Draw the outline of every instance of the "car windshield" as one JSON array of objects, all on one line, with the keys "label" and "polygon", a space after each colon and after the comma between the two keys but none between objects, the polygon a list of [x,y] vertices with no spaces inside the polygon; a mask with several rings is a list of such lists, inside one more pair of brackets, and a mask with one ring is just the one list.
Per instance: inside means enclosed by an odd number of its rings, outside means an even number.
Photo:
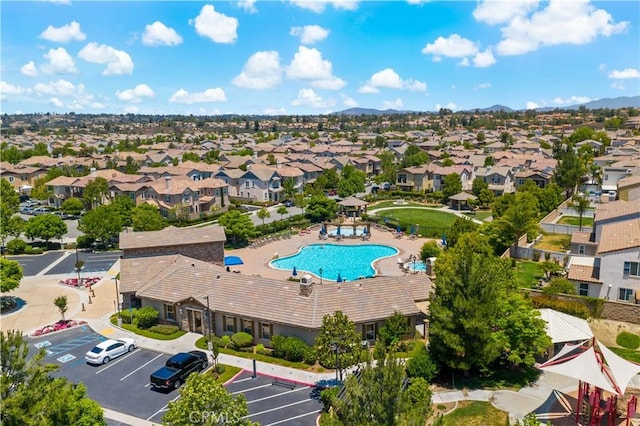
[{"label": "car windshield", "polygon": [[98,354],[102,352],[103,350],[102,348],[95,346],[97,347],[92,348],[91,351],[93,353]]}]

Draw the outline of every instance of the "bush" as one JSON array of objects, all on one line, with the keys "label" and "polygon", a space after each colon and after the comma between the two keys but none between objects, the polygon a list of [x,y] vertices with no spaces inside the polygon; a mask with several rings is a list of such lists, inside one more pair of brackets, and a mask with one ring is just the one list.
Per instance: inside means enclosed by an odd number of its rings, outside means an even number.
[{"label": "bush", "polygon": [[273,349],[273,356],[280,358],[284,358],[286,337],[281,335],[274,335],[271,339],[271,345]]},{"label": "bush", "polygon": [[309,365],[313,365],[315,364],[317,359],[316,352],[314,348],[315,347],[308,347],[308,350],[305,352],[303,361],[307,364]]},{"label": "bush", "polygon": [[268,355],[269,353],[263,344],[259,344],[255,346],[255,353],[262,355]]},{"label": "bush", "polygon": [[122,319],[123,324],[132,324],[132,320],[135,316],[137,309],[134,308],[132,309],[121,310],[120,315]]},{"label": "bush", "polygon": [[406,372],[409,377],[420,377],[431,383],[432,379],[437,375],[438,369],[436,364],[435,364],[425,346],[421,344],[421,347],[415,349],[411,357],[406,364]]},{"label": "bush", "polygon": [[541,254],[540,252],[536,251],[534,251],[532,256],[532,260],[535,262],[538,262],[540,260]]},{"label": "bush", "polygon": [[338,386],[324,389],[320,393],[320,399],[323,404],[325,411],[329,411],[330,408],[333,404],[338,394],[339,390]]},{"label": "bush", "polygon": [[629,332],[621,332],[616,339],[616,343],[620,346],[626,348],[635,350],[640,347],[640,336]]},{"label": "bush", "polygon": [[591,312],[585,304],[576,300],[569,300],[559,299],[555,297],[541,296],[537,296],[530,299],[535,309],[544,308],[548,308],[585,319],[591,317]]},{"label": "bush", "polygon": [[253,337],[249,334],[245,332],[240,332],[236,333],[231,336],[231,340],[236,347],[239,348],[246,348],[252,346],[253,342]]},{"label": "bush", "polygon": [[231,338],[227,335],[220,337],[220,346],[224,347],[225,348],[233,347],[233,344]]},{"label": "bush", "polygon": [[301,339],[297,337],[291,336],[288,337],[279,335],[274,335],[271,340],[271,343],[273,347],[275,357],[283,358],[290,361],[297,362],[304,360],[308,360],[315,364],[315,355],[310,347]]},{"label": "bush", "polygon": [[76,243],[77,247],[83,249],[87,248],[91,248],[95,240],[92,238],[86,235],[81,235],[76,238]]},{"label": "bush", "polygon": [[17,238],[10,241],[6,244],[8,254],[23,254],[27,246],[27,243],[21,239]]},{"label": "bush", "polygon": [[219,375],[224,374],[226,370],[226,366],[221,364],[217,364],[216,369],[216,373]]},{"label": "bush", "polygon": [[174,334],[175,333],[179,331],[179,327],[174,325],[154,325],[149,328],[148,331],[159,334],[168,335]]},{"label": "bush", "polygon": [[548,296],[552,295],[563,294],[576,294],[575,285],[566,279],[557,277],[551,279],[549,283],[542,289],[543,293]]},{"label": "bush", "polygon": [[141,329],[147,329],[157,324],[159,312],[154,308],[150,306],[145,306],[137,311],[134,320],[134,325]]},{"label": "bush", "polygon": [[32,247],[27,245],[23,252],[26,254],[32,254],[30,255],[37,254],[41,254],[43,253],[43,249],[39,247]]}]

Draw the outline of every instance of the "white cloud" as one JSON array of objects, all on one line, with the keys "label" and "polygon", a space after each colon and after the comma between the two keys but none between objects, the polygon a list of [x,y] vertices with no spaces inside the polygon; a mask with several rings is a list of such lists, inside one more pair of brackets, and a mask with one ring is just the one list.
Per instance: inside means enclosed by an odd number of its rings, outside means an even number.
[{"label": "white cloud", "polygon": [[491,83],[487,82],[485,83],[481,83],[474,86],[474,90],[482,89],[486,89],[491,88]]},{"label": "white cloud", "polygon": [[116,91],[116,97],[121,100],[134,103],[142,102],[142,98],[150,98],[155,96],[154,91],[146,84],[138,84],[135,88],[131,89],[127,89],[123,91]]},{"label": "white cloud", "polygon": [[168,27],[158,20],[153,23],[145,26],[145,31],[142,36],[142,41],[144,45],[153,46],[165,45],[166,46],[173,46],[181,44],[183,40],[181,36],[172,28]]},{"label": "white cloud", "polygon": [[537,103],[532,101],[528,101],[527,103],[526,101],[526,109],[529,110],[533,110],[538,108],[541,106]]},{"label": "white cloud", "polygon": [[573,96],[564,99],[560,97],[557,97],[553,99],[553,103],[560,105],[567,105],[580,104],[589,102],[591,99],[587,97],[583,96]]},{"label": "white cloud", "polygon": [[36,77],[39,75],[35,64],[34,61],[29,61],[29,62],[21,67],[20,70],[23,75],[31,77]]},{"label": "white cloud", "polygon": [[358,104],[355,100],[348,96],[343,94],[341,94],[342,101],[344,106],[350,108],[356,107],[359,105]]},{"label": "white cloud", "polygon": [[315,93],[314,89],[304,88],[299,90],[298,94],[296,99],[290,103],[294,106],[304,106],[316,108],[323,108],[328,107],[333,105],[333,102],[330,100],[325,101],[322,97]]},{"label": "white cloud", "polygon": [[496,63],[496,61],[494,57],[491,49],[490,48],[482,52],[478,52],[473,59],[474,66],[481,68],[488,67]]},{"label": "white cloud", "polygon": [[60,108],[64,107],[64,103],[58,98],[57,97],[53,97],[50,99],[50,103],[55,107]]},{"label": "white cloud", "polygon": [[627,68],[622,70],[614,70],[609,73],[608,77],[612,79],[631,79],[640,78],[640,70],[633,68]]},{"label": "white cloud", "polygon": [[552,0],[545,4],[545,8],[535,12],[529,17],[525,16],[515,16],[507,25],[501,29],[502,39],[496,47],[497,53],[503,55],[517,55],[536,50],[542,46],[551,46],[563,44],[583,45],[593,41],[600,36],[607,37],[624,31],[630,26],[628,21],[615,23],[611,15],[606,11],[590,4],[589,0],[574,0],[570,1]]},{"label": "white cloud", "polygon": [[407,0],[407,3],[411,5],[422,5],[429,2],[431,0]]},{"label": "white cloud", "polygon": [[261,51],[253,54],[246,62],[241,73],[232,79],[232,84],[239,87],[259,90],[272,88],[278,85],[281,81],[282,69],[278,52],[276,51]]},{"label": "white cloud", "polygon": [[427,87],[426,83],[411,79],[403,80],[392,68],[388,68],[373,74],[369,80],[357,90],[361,93],[379,93],[379,88],[400,89],[405,89],[411,91],[425,91]]},{"label": "white cloud", "polygon": [[174,103],[188,104],[199,103],[222,102],[227,101],[225,93],[222,88],[211,88],[199,93],[190,93],[183,89],[180,89],[173,94],[169,100],[169,102]]},{"label": "white cloud", "polygon": [[358,0],[291,0],[291,3],[299,7],[310,10],[316,13],[322,13],[325,9],[327,5],[332,5],[336,9],[340,9],[352,11],[357,9],[358,5]]},{"label": "white cloud", "polygon": [[286,115],[287,113],[286,109],[284,108],[267,108],[263,110],[264,115],[265,114],[274,116],[277,115]]},{"label": "white cloud", "polygon": [[325,79],[312,81],[310,82],[311,86],[316,88],[328,90],[339,90],[346,86],[347,83],[343,80],[334,76]]},{"label": "white cloud", "polygon": [[40,34],[40,37],[49,41],[61,43],[65,43],[73,40],[82,41],[86,39],[86,35],[81,31],[79,22],[73,21],[71,23],[57,28],[50,25]]},{"label": "white cloud", "polygon": [[51,49],[42,56],[50,62],[41,66],[42,71],[47,74],[57,74],[76,73],[78,72],[73,59],[64,48],[60,47],[55,49]]},{"label": "white cloud", "polygon": [[457,64],[460,66],[466,67],[470,66],[470,63],[469,58],[465,57]]},{"label": "white cloud", "polygon": [[235,42],[237,38],[237,30],[239,23],[236,18],[227,16],[216,11],[213,5],[205,5],[201,10],[199,15],[190,23],[194,25],[196,30],[199,35],[206,37],[217,43],[230,44]]},{"label": "white cloud", "polygon": [[71,0],[40,0],[42,1],[51,3],[55,4],[66,5],[71,5]]},{"label": "white cloud", "polygon": [[23,87],[11,84],[4,81],[0,81],[0,100],[5,100],[7,95],[20,95],[26,92]]},{"label": "white cloud", "polygon": [[493,25],[508,22],[516,17],[524,16],[538,7],[539,0],[496,1],[492,0],[483,0],[476,8],[473,13],[474,18],[478,21]]},{"label": "white cloud", "polygon": [[426,44],[422,51],[423,54],[431,54],[434,56],[434,60],[444,57],[451,57],[460,58],[475,55],[478,51],[478,46],[473,42],[456,34],[452,34],[447,38],[440,36],[432,43]]},{"label": "white cloud", "polygon": [[626,86],[620,81],[613,81],[611,85],[612,88],[619,90],[625,90],[626,88]]},{"label": "white cloud", "polygon": [[99,45],[95,42],[91,42],[81,49],[78,55],[80,58],[88,62],[100,64],[106,64],[106,69],[101,73],[105,75],[132,74],[134,65],[129,54],[123,51],[119,50],[107,45]]},{"label": "white cloud", "polygon": [[435,105],[436,111],[438,111],[443,108],[445,108],[454,111],[458,109],[457,105],[455,103],[451,102],[449,102],[449,103],[445,105],[437,104]]},{"label": "white cloud", "polygon": [[257,9],[255,6],[256,0],[241,0],[239,1],[238,2],[238,6],[246,12],[249,13],[257,13]]},{"label": "white cloud", "polygon": [[382,105],[384,109],[395,109],[402,108],[403,106],[403,102],[401,98],[398,98],[392,101],[384,101]]},{"label": "white cloud", "polygon": [[291,62],[286,68],[287,77],[291,79],[304,80],[310,81],[313,87],[331,90],[339,90],[345,86],[346,82],[332,74],[332,65],[330,61],[323,59],[321,52],[314,48],[310,48],[300,45]]},{"label": "white cloud", "polygon": [[290,29],[290,35],[295,36],[300,38],[300,43],[308,45],[313,44],[326,38],[329,34],[329,30],[326,29],[317,25],[309,25],[302,27],[297,26]]},{"label": "white cloud", "polygon": [[139,108],[137,106],[133,105],[128,105],[123,108],[123,112],[127,114],[135,114],[139,112]]}]

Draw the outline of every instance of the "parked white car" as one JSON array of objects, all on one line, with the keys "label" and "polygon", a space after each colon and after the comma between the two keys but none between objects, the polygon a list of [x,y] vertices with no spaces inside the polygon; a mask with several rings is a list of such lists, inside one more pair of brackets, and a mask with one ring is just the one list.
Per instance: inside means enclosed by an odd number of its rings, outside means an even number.
[{"label": "parked white car", "polygon": [[109,361],[135,349],[135,340],[130,338],[123,338],[121,339],[109,339],[102,342],[97,345],[88,352],[86,353],[85,358],[88,363],[95,364],[107,364]]}]

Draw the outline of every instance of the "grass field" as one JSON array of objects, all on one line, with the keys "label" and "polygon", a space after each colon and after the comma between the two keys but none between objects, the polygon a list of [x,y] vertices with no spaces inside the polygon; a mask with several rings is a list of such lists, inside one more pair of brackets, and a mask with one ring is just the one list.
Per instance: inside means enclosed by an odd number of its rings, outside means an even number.
[{"label": "grass field", "polygon": [[469,401],[464,401],[459,403],[458,408],[443,418],[443,426],[484,426],[488,425],[499,426],[505,426],[509,424],[508,417],[508,413],[497,409],[487,402]]},{"label": "grass field", "polygon": [[625,359],[636,363],[640,363],[640,351],[636,350],[616,347],[608,347],[612,352]]},{"label": "grass field", "polygon": [[532,288],[533,285],[537,283],[540,278],[542,278],[544,273],[541,267],[539,262],[527,261],[522,261],[517,263],[516,270],[516,276],[520,287],[525,288]]},{"label": "grass field", "polygon": [[405,232],[409,233],[412,225],[417,225],[416,233],[424,236],[437,238],[441,236],[443,232],[450,228],[456,219],[456,215],[452,214],[430,209],[406,207],[407,208],[387,210],[376,212],[372,212],[380,217],[387,217],[394,224],[399,224]]},{"label": "grass field", "polygon": [[476,212],[472,214],[466,213],[464,214],[472,218],[483,221],[492,216],[492,212],[490,211],[476,211]]},{"label": "grass field", "polygon": [[[376,204],[368,207],[368,210],[373,210],[382,208],[395,207],[406,207],[417,206],[426,207],[422,204],[411,201],[405,199],[405,204],[395,204],[398,200],[389,200],[387,201],[383,201]],[[440,207],[435,205],[432,207]]]},{"label": "grass field", "polygon": [[548,235],[543,235],[541,239],[536,243],[534,247],[538,249],[552,251],[560,252],[569,250],[570,248],[571,235],[559,234],[546,234]]},{"label": "grass field", "polygon": [[[558,224],[562,224],[578,226],[580,225],[580,218],[577,216],[562,216],[557,222]],[[582,226],[592,226],[593,224],[593,218],[589,217],[583,217],[582,220]]]}]

